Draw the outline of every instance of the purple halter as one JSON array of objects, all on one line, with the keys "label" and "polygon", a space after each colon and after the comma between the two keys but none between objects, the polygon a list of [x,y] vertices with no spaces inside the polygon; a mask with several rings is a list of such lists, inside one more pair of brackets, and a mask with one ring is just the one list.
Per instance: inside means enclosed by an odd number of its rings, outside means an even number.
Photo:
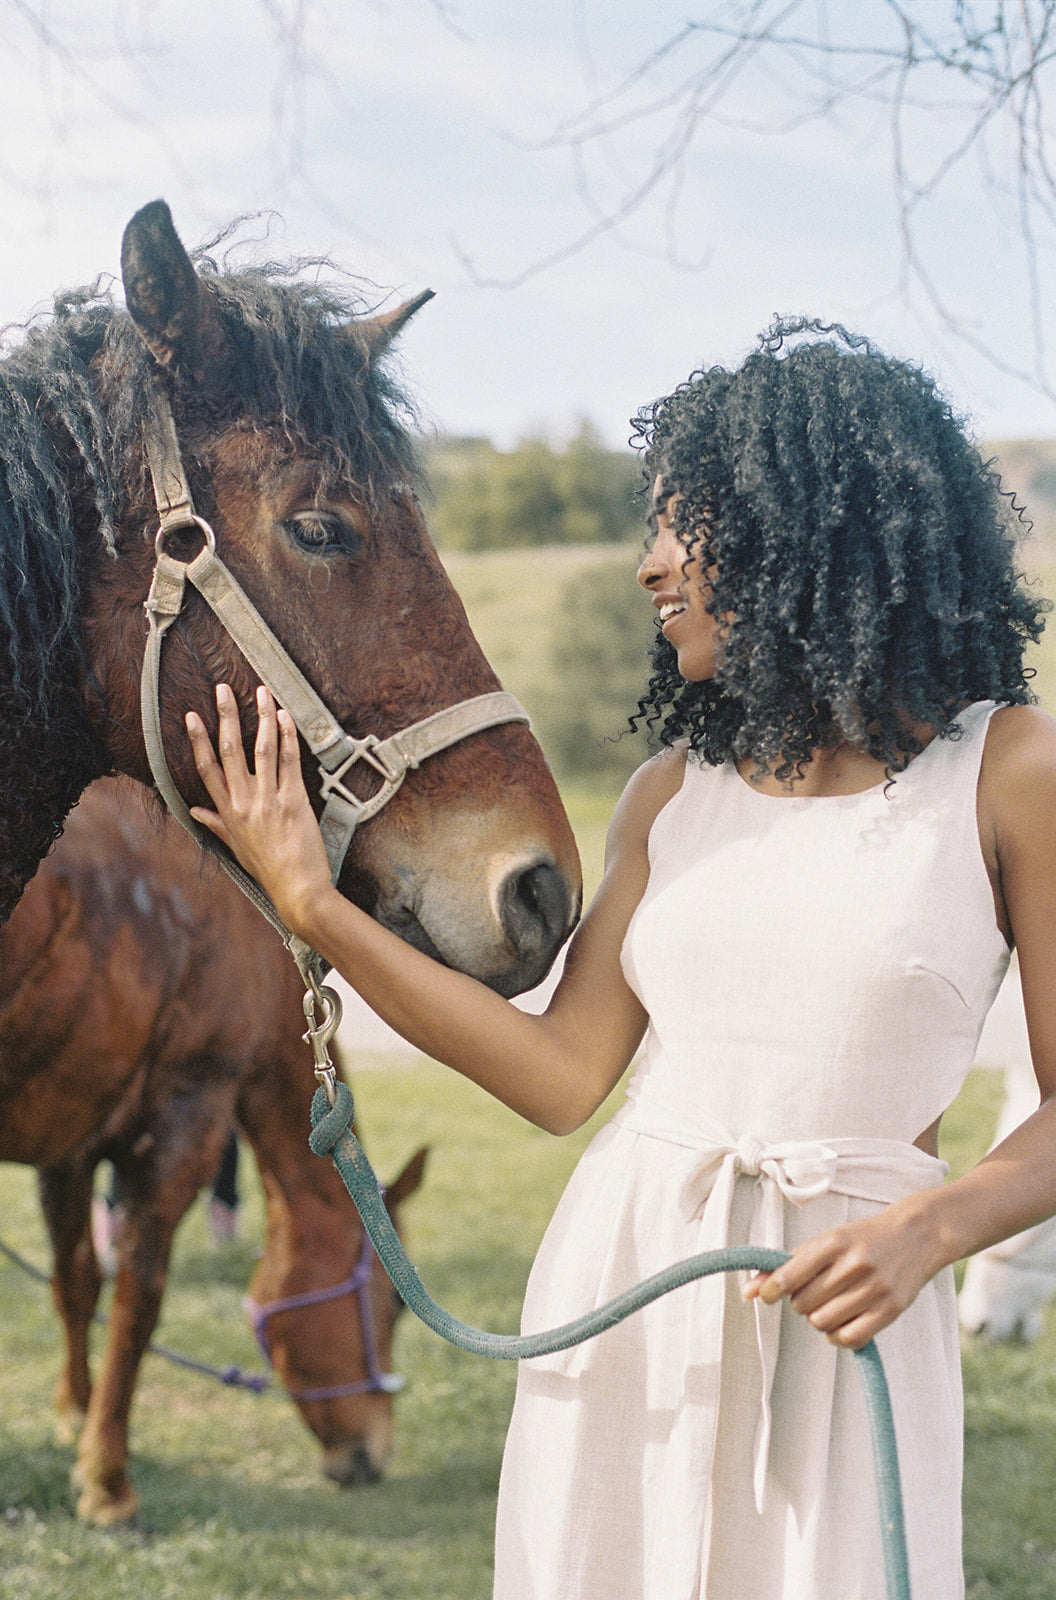
[{"label": "purple halter", "polygon": [[243,1303],[250,1320],[258,1344],[267,1360],[272,1363],[270,1344],[266,1329],[268,1319],[278,1312],[300,1309],[351,1294],[355,1295],[359,1311],[361,1333],[368,1377],[346,1384],[300,1390],[289,1390],[292,1399],[303,1402],[328,1400],[369,1392],[394,1393],[403,1388],[405,1380],[398,1374],[382,1371],[377,1357],[373,1317],[369,1297],[369,1285],[374,1252],[369,1236],[364,1233],[362,1252],[350,1277],[335,1286],[275,1300],[262,1306],[246,1295]]}]

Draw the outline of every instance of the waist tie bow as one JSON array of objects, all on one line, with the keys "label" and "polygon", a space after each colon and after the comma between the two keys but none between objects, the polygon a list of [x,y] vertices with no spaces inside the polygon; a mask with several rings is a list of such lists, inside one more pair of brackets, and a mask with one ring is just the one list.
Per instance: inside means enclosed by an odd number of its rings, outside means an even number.
[{"label": "waist tie bow", "polygon": [[[785,1250],[784,1202],[800,1206],[831,1192],[886,1205],[902,1194],[940,1184],[947,1167],[912,1145],[897,1140],[836,1138],[828,1141],[768,1141],[749,1133],[736,1138],[716,1124],[695,1127],[691,1142],[681,1130],[675,1139],[646,1125],[639,1105],[619,1119],[631,1130],[678,1145],[683,1177],[676,1191],[676,1204],[687,1223],[696,1223],[700,1231],[694,1249],[713,1251],[733,1241]],[[760,1372],[760,1409],[754,1444],[754,1489],[757,1506],[762,1509],[770,1445],[772,1419],[771,1396],[778,1351],[781,1307],[751,1302]],[[696,1347],[720,1350],[727,1278],[721,1276],[701,1285],[701,1306],[708,1326],[692,1329]],[[737,1180],[751,1180],[755,1186],[747,1237],[731,1238],[731,1215]],[[718,1371],[713,1365],[714,1404],[709,1408],[715,1427],[718,1409]]]},{"label": "waist tie bow", "polygon": [[837,1176],[840,1158],[835,1150],[826,1144],[804,1141],[767,1143],[751,1134],[731,1143],[718,1143],[704,1150],[692,1176],[684,1186],[682,1207],[691,1216],[698,1213],[721,1174],[770,1179],[784,1198],[798,1204],[817,1198],[832,1188]]},{"label": "waist tie bow", "polygon": [[[729,1226],[735,1186],[739,1178],[754,1180],[757,1186],[747,1243],[784,1248],[783,1202],[802,1205],[832,1190],[840,1170],[837,1151],[824,1143],[807,1141],[766,1142],[750,1134],[735,1140],[720,1133],[714,1144],[697,1149],[679,1195],[679,1207],[688,1222],[700,1218],[703,1232],[700,1249],[716,1249],[729,1242]],[[772,1423],[771,1395],[778,1350],[780,1307],[751,1302],[760,1371],[760,1409],[754,1445],[754,1490],[757,1508],[762,1510]],[[726,1283],[721,1279],[709,1287],[715,1325],[704,1334],[712,1348],[719,1348],[725,1303]],[[717,1422],[717,1397],[711,1416]]]}]

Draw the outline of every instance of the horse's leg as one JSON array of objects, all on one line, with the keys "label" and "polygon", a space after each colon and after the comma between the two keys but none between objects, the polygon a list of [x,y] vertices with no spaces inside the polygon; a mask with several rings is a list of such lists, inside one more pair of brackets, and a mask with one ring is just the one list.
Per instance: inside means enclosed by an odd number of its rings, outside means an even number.
[{"label": "horse's leg", "polygon": [[211,1108],[183,1103],[180,1126],[155,1125],[147,1153],[119,1164],[125,1186],[125,1212],[106,1348],[98,1369],[81,1435],[73,1481],[80,1491],[76,1513],[85,1520],[105,1526],[133,1520],[139,1501],[127,1477],[129,1420],[140,1364],[158,1322],[175,1228],[218,1165],[229,1122],[228,1116],[213,1117]]},{"label": "horse's leg", "polygon": [[50,1237],[53,1256],[52,1294],[64,1332],[65,1360],[54,1393],[58,1421],[56,1430],[59,1441],[67,1444],[75,1438],[88,1408],[91,1389],[88,1340],[91,1322],[98,1300],[103,1278],[92,1242],[90,1220],[94,1162],[75,1161],[39,1171],[38,1186],[43,1214]]}]

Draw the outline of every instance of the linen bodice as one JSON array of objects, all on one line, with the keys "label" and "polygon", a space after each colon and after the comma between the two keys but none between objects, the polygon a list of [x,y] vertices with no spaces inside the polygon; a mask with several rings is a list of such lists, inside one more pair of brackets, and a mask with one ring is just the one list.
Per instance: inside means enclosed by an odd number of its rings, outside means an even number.
[{"label": "linen bodice", "polygon": [[625,975],[651,1017],[645,1053],[628,1089],[627,1113],[636,1127],[682,1141],[721,1125],[737,1140],[747,1135],[764,1141],[862,1138],[912,1142],[948,1108],[972,1062],[982,1024],[1009,962],[977,833],[976,790],[992,702],[979,702],[960,715],[961,737],[934,739],[893,782],[840,797],[776,797],[753,788],[731,763],[715,768],[687,760],[684,782],[651,827],[649,884],[629,926],[622,953]]}]

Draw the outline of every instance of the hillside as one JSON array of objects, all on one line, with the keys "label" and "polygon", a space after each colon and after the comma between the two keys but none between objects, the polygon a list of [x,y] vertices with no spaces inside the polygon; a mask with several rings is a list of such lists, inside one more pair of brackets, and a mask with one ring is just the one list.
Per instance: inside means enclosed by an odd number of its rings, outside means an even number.
[{"label": "hillside", "polygon": [[1039,440],[1012,440],[984,444],[981,448],[985,457],[993,456],[1007,488],[1014,490],[1018,501],[1024,505],[1034,526],[1026,549],[1037,552],[1034,558],[1048,563],[1056,562],[1056,439]]}]

